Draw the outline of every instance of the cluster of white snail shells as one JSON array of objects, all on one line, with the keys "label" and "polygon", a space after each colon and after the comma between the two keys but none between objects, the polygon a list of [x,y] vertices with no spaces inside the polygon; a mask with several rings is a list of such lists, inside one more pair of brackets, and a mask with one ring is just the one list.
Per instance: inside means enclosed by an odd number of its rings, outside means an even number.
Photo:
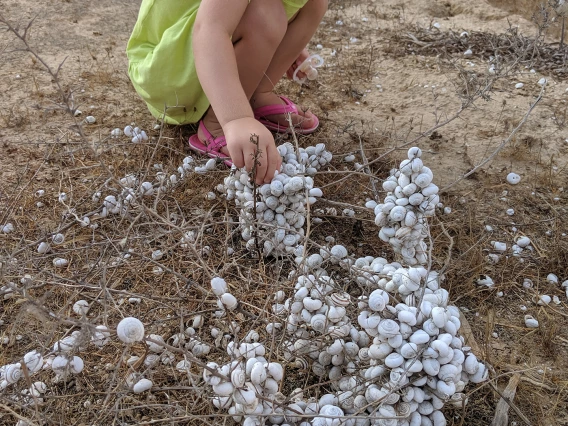
[{"label": "cluster of white snail shells", "polygon": [[422,152],[418,147],[408,149],[408,159],[401,162],[399,168],[392,171],[390,176],[383,182],[383,189],[387,191],[385,199],[379,204],[372,200],[367,202],[366,206],[375,210],[375,223],[382,228],[378,234],[382,241],[390,243],[396,253],[401,255],[405,263],[409,265],[423,264],[427,263],[427,246],[424,240],[428,234],[426,217],[435,216],[435,209],[439,201],[438,188],[433,182],[433,173],[428,167],[424,166],[421,158]]},{"label": "cluster of white snail shells", "polygon": [[265,257],[273,253],[291,253],[303,237],[306,218],[306,203],[312,204],[323,195],[321,189],[314,186],[313,176],[319,168],[328,164],[333,157],[323,144],[300,149],[297,154],[292,144],[286,143],[277,147],[282,159],[281,172],[275,176],[271,183],[258,186],[256,195],[254,186],[250,179],[250,174],[244,170],[237,170],[225,179],[226,199],[235,201],[236,206],[240,208],[239,220],[242,238],[247,242],[247,248],[251,251],[258,243]]},{"label": "cluster of white snail shells", "polygon": [[238,306],[238,302],[235,296],[228,292],[228,288],[227,284],[225,280],[219,277],[214,277],[211,281],[211,285],[213,293],[218,297],[218,306],[222,311],[227,310],[233,311]]},{"label": "cluster of white snail shells", "polygon": [[[197,166],[193,157],[188,156],[183,159],[182,164],[177,169],[177,173],[168,174],[161,170],[162,166],[159,164],[155,165],[159,170],[156,174],[154,181],[143,181],[133,174],[129,174],[120,179],[120,189],[114,190],[114,194],[107,195],[103,200],[100,213],[96,217],[103,218],[109,215],[124,215],[132,208],[140,204],[142,197],[150,197],[165,192],[185,178],[192,172],[201,172],[214,170],[216,166],[216,159],[209,159],[204,166]],[[95,192],[92,197],[93,201],[98,202],[102,197],[102,192]],[[85,222],[86,216],[80,223]]]},{"label": "cluster of white snail shells", "polygon": [[[132,127],[131,125],[127,125],[123,130],[124,135],[131,138],[131,143],[138,143],[149,140],[145,131],[140,129],[139,127]],[[120,133],[115,131],[120,129],[116,129],[110,134],[115,137],[120,136]]]},{"label": "cluster of white snail shells", "polygon": [[[243,424],[260,424],[261,418],[268,418],[274,424],[281,424],[284,418],[284,409],[273,403],[278,398],[280,383],[284,375],[284,369],[280,363],[270,362],[264,357],[266,351],[263,345],[257,342],[244,342],[238,345],[232,340],[227,346],[227,351],[231,359],[229,363],[222,365],[212,362],[207,363],[207,368],[203,370],[203,378],[206,384],[211,386],[215,396],[212,402],[217,408],[226,410],[232,415],[234,420]],[[278,417],[283,418],[279,423]]]},{"label": "cluster of white snail shells", "polygon": [[[438,274],[421,267],[404,268],[398,263],[389,264],[385,259],[360,258],[350,267],[352,275],[368,288],[369,294],[360,297],[356,307],[334,281],[320,270],[320,275],[300,275],[296,284],[294,296],[283,302],[282,295],[277,295],[273,311],[280,314],[288,314],[286,325],[288,339],[284,344],[284,356],[290,360],[296,359],[296,365],[310,369],[315,375],[328,377],[336,391],[330,404],[342,410],[346,415],[364,411],[392,419],[392,425],[445,424],[441,409],[445,402],[465,400],[462,391],[469,381],[478,383],[486,379],[488,372],[484,364],[477,360],[458,333],[460,325],[458,308],[448,305],[448,292],[440,287]],[[349,319],[357,314],[356,326]],[[398,304],[393,296],[404,301]]]},{"label": "cluster of white snail shells", "polygon": [[[302,389],[296,390],[287,398],[278,392],[283,371],[281,365],[265,360],[265,347],[258,342],[259,334],[250,332],[240,344],[232,341],[227,344],[227,352],[231,360],[223,366],[210,361],[203,373],[204,381],[212,387],[214,405],[232,415],[235,421],[243,425],[278,424],[307,426],[332,424],[363,425],[379,424],[404,426],[419,425],[445,425],[446,421],[440,409],[447,403],[459,406],[467,400],[463,391],[468,382],[479,383],[487,378],[488,370],[470,351],[458,333],[460,324],[458,308],[448,305],[448,292],[440,287],[438,275],[421,267],[403,268],[399,263],[389,264],[382,258],[378,279],[367,285],[369,291],[356,302],[331,278],[320,269],[320,275],[300,275],[297,279],[294,295],[285,301],[285,293],[279,290],[275,295],[274,313],[287,316],[286,327],[282,329],[286,336],[283,348],[285,358],[300,368],[310,370],[314,375],[329,378],[333,390],[316,400],[304,398]],[[218,297],[227,291],[226,283],[221,278],[213,278],[212,289]],[[363,259],[371,265],[370,259],[360,258],[350,273],[355,276],[361,273]],[[276,322],[266,327],[269,333],[277,332]],[[418,281],[419,287],[415,289],[407,279]],[[353,325],[349,318],[357,314],[357,322]],[[381,417],[380,423],[372,423],[372,417]],[[396,303],[395,296],[405,302]]]},{"label": "cluster of white snail shells", "polygon": [[[235,421],[247,425],[255,425],[260,424],[261,418],[268,419],[274,424],[281,424],[284,420],[285,410],[273,402],[283,395],[279,393],[280,383],[284,375],[284,368],[280,363],[270,362],[265,358],[266,350],[264,346],[258,342],[259,334],[252,329],[245,337],[243,342],[239,344],[234,341],[227,342],[226,351],[230,358],[229,362],[223,365],[209,361],[203,371],[203,381],[210,386],[214,395],[212,402],[217,408],[225,410],[232,415]],[[221,278],[217,277],[212,279],[211,284],[213,291],[219,298],[226,293],[227,287],[226,282]]]},{"label": "cluster of white snail shells", "polygon": [[[0,366],[0,391],[16,383],[25,377],[30,377],[43,369],[51,369],[56,375],[54,382],[71,374],[78,374],[84,369],[84,361],[79,357],[65,353],[55,356],[51,356],[45,359],[39,351],[34,350],[25,354],[19,362]],[[42,396],[47,390],[47,386],[44,382],[37,381],[32,384],[29,389],[25,389],[22,393],[25,397],[31,396],[36,404],[43,402]],[[24,365],[26,371],[24,372]]]}]

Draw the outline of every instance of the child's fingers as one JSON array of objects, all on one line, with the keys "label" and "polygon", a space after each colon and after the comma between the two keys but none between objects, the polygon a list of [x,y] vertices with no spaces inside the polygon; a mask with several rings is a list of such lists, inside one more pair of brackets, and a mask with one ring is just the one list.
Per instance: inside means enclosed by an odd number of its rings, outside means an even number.
[{"label": "child's fingers", "polygon": [[251,172],[253,169],[255,158],[255,152],[251,149],[247,149],[242,152],[242,153],[244,161],[244,166],[248,172]]},{"label": "child's fingers", "polygon": [[261,185],[265,182],[265,178],[269,163],[267,156],[268,156],[268,152],[260,148],[263,152],[261,156],[257,159],[255,179],[257,185]]},{"label": "child's fingers", "polygon": [[281,164],[281,158],[280,154],[276,148],[275,144],[271,144],[269,148],[269,155],[268,160],[269,162],[264,182],[269,184],[275,176],[275,172],[280,170]]},{"label": "child's fingers", "polygon": [[237,149],[231,149],[231,146],[228,145],[227,148],[228,148],[231,159],[231,160],[236,167],[240,168],[245,167],[245,163],[242,151]]}]

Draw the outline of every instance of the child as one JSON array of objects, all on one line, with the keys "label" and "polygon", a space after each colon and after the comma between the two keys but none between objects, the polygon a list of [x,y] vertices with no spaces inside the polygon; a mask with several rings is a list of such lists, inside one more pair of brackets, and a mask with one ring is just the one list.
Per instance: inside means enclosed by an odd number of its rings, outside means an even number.
[{"label": "child", "polygon": [[289,100],[272,92],[276,83],[286,72],[289,76],[309,56],[305,48],[315,32],[327,9],[327,0],[143,0],[137,22],[127,46],[129,62],[129,74],[136,90],[146,102],[152,114],[171,124],[199,123],[198,133],[190,138],[190,148],[210,156],[223,158],[226,164],[252,169],[256,147],[250,140],[252,133],[259,136],[258,148],[261,152],[256,172],[257,184],[269,183],[280,166],[281,159],[269,130],[285,132],[289,126],[286,113],[290,113],[297,133],[306,134],[316,131],[318,118],[310,112],[298,108]]}]

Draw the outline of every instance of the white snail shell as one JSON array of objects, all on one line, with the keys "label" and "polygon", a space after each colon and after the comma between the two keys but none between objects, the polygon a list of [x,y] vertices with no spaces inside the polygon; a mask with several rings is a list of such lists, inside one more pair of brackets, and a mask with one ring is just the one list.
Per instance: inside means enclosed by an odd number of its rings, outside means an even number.
[{"label": "white snail shell", "polygon": [[38,245],[37,250],[37,252],[40,254],[44,254],[50,251],[51,249],[50,245],[46,242],[42,242]]},{"label": "white snail shell", "polygon": [[228,289],[227,284],[225,280],[219,277],[214,277],[211,281],[211,286],[214,294],[218,297],[227,292]]},{"label": "white snail shell", "polygon": [[51,364],[51,367],[54,372],[58,375],[64,375],[69,365],[69,362],[68,358],[62,355],[59,355],[54,358]]},{"label": "white snail shell", "polygon": [[148,338],[153,340],[157,342],[157,343],[149,341],[146,341],[148,348],[151,352],[160,353],[164,351],[165,349],[165,343],[164,339],[161,335],[153,334],[149,334]]},{"label": "white snail shell", "polygon": [[110,336],[110,332],[108,330],[106,326],[100,325],[95,327],[95,331],[91,339],[93,344],[98,347],[103,347],[108,341]]},{"label": "white snail shell", "polygon": [[339,259],[343,259],[343,258],[347,257],[348,253],[347,249],[344,246],[340,245],[336,245],[332,247],[330,251],[332,256],[333,256]]},{"label": "white snail shell", "polygon": [[524,248],[531,244],[531,239],[525,236],[522,236],[517,239],[516,243],[519,247]]},{"label": "white snail shell", "polygon": [[272,362],[267,364],[267,370],[270,375],[273,379],[277,381],[281,381],[283,378],[283,368],[281,364]]},{"label": "white snail shell", "polygon": [[384,319],[379,323],[378,328],[379,333],[383,336],[388,338],[390,337],[394,337],[398,335],[400,330],[400,326],[395,321],[388,319]]},{"label": "white snail shell", "polygon": [[52,242],[57,245],[64,243],[65,237],[63,234],[59,233],[52,235]]},{"label": "white snail shell", "polygon": [[324,333],[327,331],[328,325],[328,320],[326,316],[322,314],[316,314],[311,317],[310,322],[312,328],[319,333]]},{"label": "white snail shell", "polygon": [[314,299],[310,297],[305,297],[302,301],[302,302],[303,307],[309,311],[316,311],[320,309],[322,307],[323,303],[322,301],[318,299]]},{"label": "white snail shell", "polygon": [[143,378],[143,379],[139,380],[132,388],[133,392],[137,394],[142,393],[146,391],[151,389],[153,385],[153,383],[151,380]]},{"label": "white snail shell", "polygon": [[70,262],[66,259],[57,257],[53,259],[53,265],[56,267],[64,267],[68,265],[69,263]]},{"label": "white snail shell", "polygon": [[405,359],[401,354],[394,352],[386,356],[384,360],[385,365],[390,368],[395,368],[401,366],[405,361]]},{"label": "white snail shell", "polygon": [[235,368],[231,373],[231,382],[234,387],[239,388],[244,386],[246,381],[246,375],[245,371],[241,368]]},{"label": "white snail shell", "polygon": [[250,376],[252,384],[260,385],[264,383],[267,378],[267,369],[264,363],[262,362],[256,362],[253,366],[251,370]]},{"label": "white snail shell", "polygon": [[36,350],[31,351],[25,354],[23,359],[28,371],[32,374],[38,371],[42,368],[43,364],[43,356]]},{"label": "white snail shell", "polygon": [[389,296],[387,292],[381,289],[375,289],[369,296],[368,305],[369,303],[369,308],[376,312],[380,312],[383,311],[389,300]]},{"label": "white snail shell", "polygon": [[229,310],[233,310],[237,307],[238,303],[238,302],[235,296],[234,296],[230,293],[224,293],[220,296],[220,300],[223,305]]},{"label": "white snail shell", "polygon": [[539,326],[539,322],[535,318],[528,314],[524,316],[525,324],[528,328],[538,328]]},{"label": "white snail shell", "polygon": [[78,315],[86,315],[89,309],[89,303],[85,300],[80,300],[76,302],[75,302],[73,306],[73,312],[77,314]]},{"label": "white snail shell", "polygon": [[30,394],[31,394],[36,397],[39,397],[47,392],[47,385],[43,382],[39,381],[35,381],[30,387]]},{"label": "white snail shell", "polygon": [[53,349],[56,352],[70,352],[74,349],[77,344],[77,339],[76,335],[72,334],[73,335],[67,336],[65,337],[55,343]]},{"label": "white snail shell", "polygon": [[234,390],[233,395],[234,400],[238,403],[244,405],[252,405],[259,402],[256,396],[256,391],[252,383],[247,382],[245,388],[239,388]]},{"label": "white snail shell", "polygon": [[144,326],[142,322],[136,318],[132,317],[127,317],[120,321],[117,327],[117,337],[124,343],[130,344],[138,341],[142,341],[144,337]]},{"label": "white snail shell", "polygon": [[389,217],[392,221],[397,222],[403,221],[406,215],[407,211],[403,206],[396,206],[389,212]]},{"label": "white snail shell", "polygon": [[441,328],[443,328],[448,320],[448,316],[447,316],[445,308],[441,307],[434,307],[431,312],[431,314],[432,320],[436,327]]},{"label": "white snail shell", "polygon": [[521,178],[518,174],[512,172],[508,174],[506,179],[509,184],[514,185],[518,184],[520,182]]},{"label": "white snail shell", "polygon": [[12,384],[15,383],[20,379],[22,375],[21,365],[20,363],[16,363],[14,364],[9,364],[5,366],[4,365],[4,370],[2,376],[4,381],[5,380],[8,384]]},{"label": "white snail shell", "polygon": [[175,369],[181,373],[184,373],[189,372],[189,371],[191,367],[191,362],[190,362],[186,360],[180,360],[176,365]]},{"label": "white snail shell", "polygon": [[70,371],[75,374],[79,374],[84,368],[84,364],[83,359],[77,356],[73,356],[69,363]]}]

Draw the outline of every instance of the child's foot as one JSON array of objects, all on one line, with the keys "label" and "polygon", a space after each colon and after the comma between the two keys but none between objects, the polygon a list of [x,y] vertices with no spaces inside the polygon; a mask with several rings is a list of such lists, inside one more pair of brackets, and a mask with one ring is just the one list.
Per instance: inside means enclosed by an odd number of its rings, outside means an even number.
[{"label": "child's foot", "polygon": [[[211,109],[210,109],[208,113],[203,117],[202,121],[205,128],[210,134],[215,139],[219,137],[223,136],[223,132],[222,128],[220,124],[217,120]],[[197,133],[199,139],[203,144],[207,146],[211,143],[204,131],[204,129],[200,126]],[[220,152],[226,157],[230,158],[229,152],[226,145],[221,148]]]},{"label": "child's foot", "polygon": [[251,101],[251,105],[257,118],[263,118],[263,125],[267,121],[274,124],[275,126],[266,125],[269,129],[277,131],[285,131],[289,126],[288,117],[288,113],[281,113],[271,114],[272,110],[282,110],[290,113],[293,126],[298,130],[304,131],[311,134],[317,128],[318,120],[316,116],[310,111],[301,107],[297,107],[287,99],[279,96],[272,92],[255,93]]}]

